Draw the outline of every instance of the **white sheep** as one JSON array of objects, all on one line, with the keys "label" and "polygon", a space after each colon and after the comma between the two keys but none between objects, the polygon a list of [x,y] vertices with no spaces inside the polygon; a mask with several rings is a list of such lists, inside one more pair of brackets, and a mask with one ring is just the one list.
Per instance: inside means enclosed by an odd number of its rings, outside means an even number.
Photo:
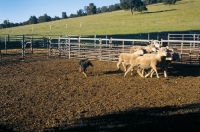
[{"label": "white sheep", "polygon": [[158,41],[152,41],[150,45],[145,46],[141,46],[137,45],[131,47],[130,52],[130,53],[134,53],[136,51],[140,50],[144,50],[144,53],[150,53],[154,52],[160,48],[160,43],[159,45]]},{"label": "white sheep", "polygon": [[[167,55],[166,56],[162,56],[161,59],[161,61],[157,63],[157,67],[162,68],[164,71],[164,77],[167,77],[167,73],[169,65],[172,61],[180,61],[181,59],[179,54],[175,52],[174,51],[173,49],[169,49],[169,47],[165,47],[167,48]],[[152,77],[154,73],[154,70],[150,75],[150,77]],[[148,56],[148,54],[145,54],[145,56]],[[142,74],[137,73],[140,75]],[[147,77],[146,75],[145,77]]]},{"label": "white sheep", "polygon": [[135,59],[136,58],[139,56],[144,54],[144,51],[143,50],[139,50],[131,54],[129,53],[122,53],[119,55],[119,59],[117,65],[118,71],[120,69],[119,66],[122,62],[122,64],[123,65],[125,72],[126,70],[127,65],[131,64]]},{"label": "white sheep", "polygon": [[131,62],[131,65],[125,73],[124,76],[125,77],[127,73],[131,70],[136,66],[138,66],[142,69],[147,69],[152,68],[151,70],[145,77],[152,73],[154,70],[156,73],[158,79],[159,77],[157,71],[157,70],[156,66],[159,61],[161,61],[161,57],[164,56],[166,56],[167,55],[166,48],[161,48],[156,52],[158,52],[157,54],[153,54],[148,56],[149,55],[139,56],[135,59],[135,60]]}]

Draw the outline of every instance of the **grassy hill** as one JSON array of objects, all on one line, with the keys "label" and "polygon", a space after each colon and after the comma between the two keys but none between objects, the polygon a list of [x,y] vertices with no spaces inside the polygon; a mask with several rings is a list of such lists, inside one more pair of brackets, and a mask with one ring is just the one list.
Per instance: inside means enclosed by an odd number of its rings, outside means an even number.
[{"label": "grassy hill", "polygon": [[200,30],[200,8],[198,7],[200,4],[200,0],[183,0],[176,3],[176,5],[167,5],[159,4],[151,5],[147,6],[148,10],[149,11],[141,13],[138,12],[134,12],[134,15],[131,15],[130,11],[124,11],[124,10],[107,13],[100,14],[81,17],[76,18],[72,18],[55,21],[38,24],[17,27],[4,29],[0,29],[0,34],[44,34],[46,35],[51,34],[74,35],[102,35],[109,34],[107,35],[122,34],[131,34],[146,33],[157,32],[157,33],[161,32],[184,31],[196,30]]}]

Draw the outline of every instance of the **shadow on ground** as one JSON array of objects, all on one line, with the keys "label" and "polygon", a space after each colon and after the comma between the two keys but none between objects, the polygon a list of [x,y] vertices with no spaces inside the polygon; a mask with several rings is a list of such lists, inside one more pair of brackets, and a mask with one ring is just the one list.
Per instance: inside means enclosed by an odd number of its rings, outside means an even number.
[{"label": "shadow on ground", "polygon": [[[119,112],[114,113],[101,116],[99,116],[88,118],[83,118],[79,120],[75,121],[75,123],[71,126],[59,127],[46,129],[45,132],[54,131],[54,132],[75,131],[130,131],[151,131],[149,130],[158,131],[191,131],[195,132],[200,131],[200,104],[189,104],[191,105],[186,105],[181,107],[173,106],[160,107],[148,108],[136,108],[132,110]],[[84,112],[83,115],[84,117]]]}]

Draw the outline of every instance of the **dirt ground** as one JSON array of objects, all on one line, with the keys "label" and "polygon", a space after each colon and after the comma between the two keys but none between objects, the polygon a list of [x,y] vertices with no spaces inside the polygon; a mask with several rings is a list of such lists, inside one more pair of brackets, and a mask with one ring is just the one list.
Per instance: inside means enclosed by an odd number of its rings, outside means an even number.
[{"label": "dirt ground", "polygon": [[54,58],[43,58],[43,59],[6,62],[0,62],[0,131],[5,132],[9,131],[26,132],[52,132],[75,131],[161,131],[200,131],[200,68],[194,67],[171,67],[169,70],[169,78],[164,78],[162,71],[159,71],[160,78],[141,78],[134,70],[134,75],[128,74],[124,79],[122,71],[117,71],[116,62],[91,61],[95,67],[90,67],[87,72],[88,78],[78,71],[78,59]]}]

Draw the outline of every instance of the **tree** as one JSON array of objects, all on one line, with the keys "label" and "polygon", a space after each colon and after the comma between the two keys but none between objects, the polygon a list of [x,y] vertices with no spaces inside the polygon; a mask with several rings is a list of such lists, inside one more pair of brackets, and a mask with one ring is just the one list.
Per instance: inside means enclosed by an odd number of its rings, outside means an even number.
[{"label": "tree", "polygon": [[62,17],[63,19],[67,18],[67,16],[66,12],[62,12]]},{"label": "tree", "polygon": [[163,0],[163,4],[168,5],[172,5],[173,3],[173,5],[179,0]]},{"label": "tree", "polygon": [[77,17],[77,15],[76,14],[72,14],[71,12],[70,17],[71,18]]},{"label": "tree", "polygon": [[56,15],[53,19],[52,17],[52,21],[60,20],[61,19],[57,16]]},{"label": "tree", "polygon": [[96,13],[98,13],[96,14],[101,13],[101,9],[102,8],[98,7]]},{"label": "tree", "polygon": [[147,10],[146,6],[145,5],[142,0],[120,0],[120,5],[122,9],[126,10],[130,10],[133,15],[133,11],[137,11],[142,12],[143,10]]},{"label": "tree", "polygon": [[108,9],[110,12],[115,11],[115,6],[114,5],[110,5]]},{"label": "tree", "polygon": [[107,12],[108,10],[107,6],[102,6],[101,11],[101,13]]},{"label": "tree", "polygon": [[84,16],[85,15],[83,10],[81,9],[80,8],[77,12],[77,16],[79,17],[80,16]]},{"label": "tree", "polygon": [[35,16],[31,16],[28,21],[29,24],[36,24],[38,20],[37,19]]},{"label": "tree", "polygon": [[9,24],[9,20],[4,20],[3,24],[4,22],[4,27],[7,28]]},{"label": "tree", "polygon": [[114,7],[115,5],[115,10],[120,10],[120,4],[115,4]]},{"label": "tree", "polygon": [[94,3],[90,3],[89,6],[86,7],[87,11],[87,15],[89,15],[96,14],[96,5],[95,7]]},{"label": "tree", "polygon": [[44,15],[39,17],[38,20],[39,23],[44,22],[46,22],[51,21],[51,17],[46,14],[44,14]]}]

